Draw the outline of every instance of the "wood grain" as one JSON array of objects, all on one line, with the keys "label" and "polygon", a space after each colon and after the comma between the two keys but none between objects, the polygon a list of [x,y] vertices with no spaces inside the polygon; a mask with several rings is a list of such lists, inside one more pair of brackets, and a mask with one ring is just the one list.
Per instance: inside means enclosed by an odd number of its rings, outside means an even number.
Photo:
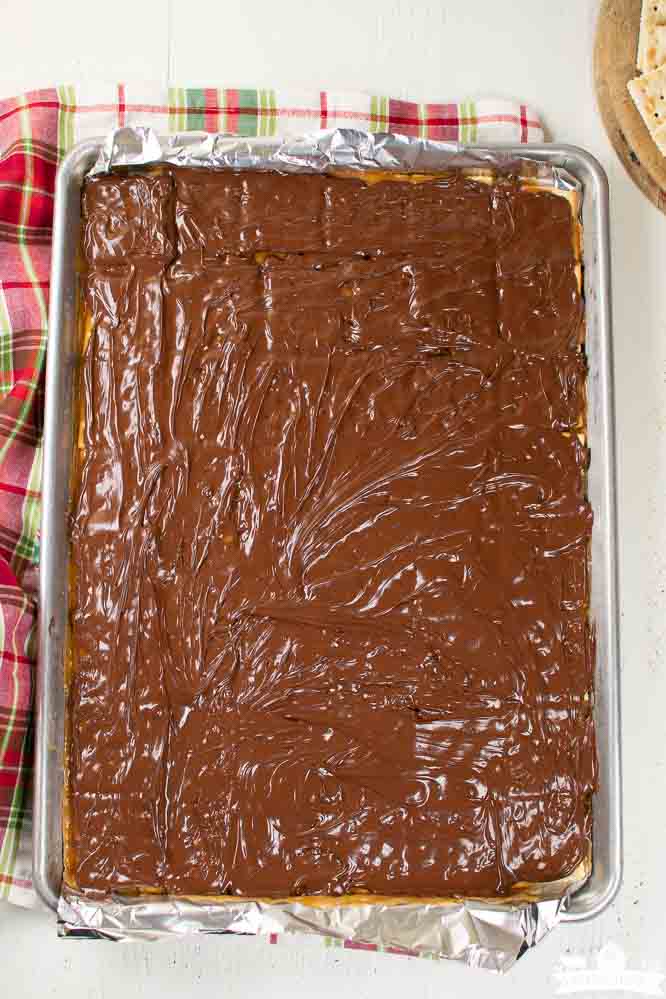
[{"label": "wood grain", "polygon": [[666,159],[657,148],[627,90],[628,81],[638,75],[636,60],[640,24],[641,0],[602,0],[598,17],[594,58],[594,72],[596,93],[600,112],[610,140],[628,173],[643,192],[662,212],[666,213]]}]

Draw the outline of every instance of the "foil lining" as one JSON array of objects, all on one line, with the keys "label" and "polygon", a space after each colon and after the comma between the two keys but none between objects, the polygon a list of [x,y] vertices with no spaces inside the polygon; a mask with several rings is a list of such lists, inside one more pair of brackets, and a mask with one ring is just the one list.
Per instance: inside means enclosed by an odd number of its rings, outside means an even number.
[{"label": "foil lining", "polygon": [[433,958],[448,958],[473,967],[499,972],[508,971],[520,956],[536,944],[558,923],[564,900],[558,899],[513,906],[494,906],[480,902],[437,904],[410,903],[387,905],[376,903],[341,906],[319,906],[295,902],[225,901],[211,902],[172,898],[133,899],[117,896],[96,901],[65,888],[58,909],[60,935],[119,941],[134,940],[158,940],[172,935],[233,933],[242,935],[303,934],[326,936]]},{"label": "foil lining", "polygon": [[[496,972],[504,972],[555,927],[566,910],[568,897],[581,887],[591,868],[588,862],[566,880],[537,889],[533,900],[498,904],[474,900],[365,902],[336,905],[334,901],[264,901],[235,898],[195,899],[147,895],[137,898],[119,895],[95,897],[63,885],[58,910],[59,936],[119,941],[164,939],[172,935],[232,933],[246,935],[291,934],[317,935],[432,958],[445,958]],[[581,191],[580,183],[565,170],[498,147],[488,149],[389,134],[373,134],[350,129],[326,130],[287,140],[189,133],[161,138],[152,128],[119,128],[107,137],[89,176],[120,169],[163,163],[221,169],[316,173],[345,170],[436,173],[455,168],[487,173],[518,175],[533,184],[565,191]]]},{"label": "foil lining", "polygon": [[450,169],[476,169],[496,173],[518,174],[539,184],[567,191],[580,190],[580,182],[563,168],[524,157],[516,157],[515,148],[462,146],[456,143],[414,138],[387,133],[369,133],[351,129],[322,130],[305,136],[285,139],[249,138],[199,132],[177,133],[161,139],[152,128],[127,127],[116,130],[106,137],[98,158],[90,172],[91,177],[121,167],[137,167],[164,162],[176,165],[239,170],[269,170],[292,173],[322,173],[333,170],[377,170],[419,173],[435,173]]}]

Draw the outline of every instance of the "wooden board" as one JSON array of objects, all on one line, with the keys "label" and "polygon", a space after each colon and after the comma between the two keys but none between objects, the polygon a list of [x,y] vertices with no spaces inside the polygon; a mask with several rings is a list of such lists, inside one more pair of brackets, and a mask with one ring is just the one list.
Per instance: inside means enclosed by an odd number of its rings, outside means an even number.
[{"label": "wooden board", "polygon": [[602,0],[598,17],[594,59],[595,88],[601,116],[611,142],[632,179],[659,209],[666,214],[666,160],[654,143],[627,90],[627,81],[639,75],[636,64],[641,8],[641,0]]}]

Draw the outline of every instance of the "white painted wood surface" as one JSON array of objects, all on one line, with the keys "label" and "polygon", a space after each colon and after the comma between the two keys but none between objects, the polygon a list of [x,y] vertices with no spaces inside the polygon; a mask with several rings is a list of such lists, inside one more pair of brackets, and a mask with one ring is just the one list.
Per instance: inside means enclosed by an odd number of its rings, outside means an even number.
[{"label": "white painted wood surface", "polygon": [[98,6],[91,0],[0,0],[0,98],[34,86],[87,79],[155,81],[186,84],[314,86],[369,89],[422,99],[492,94],[523,97],[538,109],[554,138],[582,145],[598,156],[610,175],[612,195],[615,331],[619,430],[626,863],[624,888],[619,899],[601,919],[578,927],[561,927],[502,980],[447,964],[324,948],[317,940],[271,944],[251,939],[209,939],[129,946],[57,941],[52,916],[0,906],[0,993],[7,996],[112,997],[229,996],[399,996],[408,992],[421,996],[548,996],[557,994],[562,959],[577,957],[594,970],[598,948],[612,941],[627,969],[666,971],[665,903],[666,745],[663,711],[666,700],[666,665],[663,661],[666,605],[666,221],[628,181],[605,138],[594,104],[591,63],[596,0],[510,0],[337,0],[333,3],[274,0],[230,3],[218,0],[172,0],[169,18],[165,0],[120,0]]}]

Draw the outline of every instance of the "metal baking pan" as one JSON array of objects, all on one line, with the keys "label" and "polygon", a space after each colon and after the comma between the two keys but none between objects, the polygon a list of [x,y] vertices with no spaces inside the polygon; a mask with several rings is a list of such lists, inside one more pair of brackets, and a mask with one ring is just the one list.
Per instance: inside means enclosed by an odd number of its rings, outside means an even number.
[{"label": "metal baking pan", "polygon": [[[598,915],[611,901],[620,887],[622,870],[618,613],[617,590],[614,416],[612,359],[608,187],[604,171],[591,155],[573,146],[525,145],[517,147],[470,148],[471,152],[485,154],[491,164],[494,152],[538,160],[564,169],[578,178],[583,190],[583,252],[589,373],[588,386],[588,436],[591,454],[588,490],[593,510],[591,609],[597,645],[595,715],[600,787],[593,800],[593,870],[590,878],[570,899],[563,919],[572,922]],[[80,233],[81,188],[86,174],[98,157],[102,141],[90,140],[77,145],[60,166],[56,187],[45,412],[39,654],[36,701],[36,762],[34,804],[34,885],[50,908],[57,908],[63,869],[62,801],[63,797],[65,708],[63,668],[68,598],[68,557],[67,522],[71,459],[73,440],[72,393],[76,366],[77,296],[76,259]]]}]

